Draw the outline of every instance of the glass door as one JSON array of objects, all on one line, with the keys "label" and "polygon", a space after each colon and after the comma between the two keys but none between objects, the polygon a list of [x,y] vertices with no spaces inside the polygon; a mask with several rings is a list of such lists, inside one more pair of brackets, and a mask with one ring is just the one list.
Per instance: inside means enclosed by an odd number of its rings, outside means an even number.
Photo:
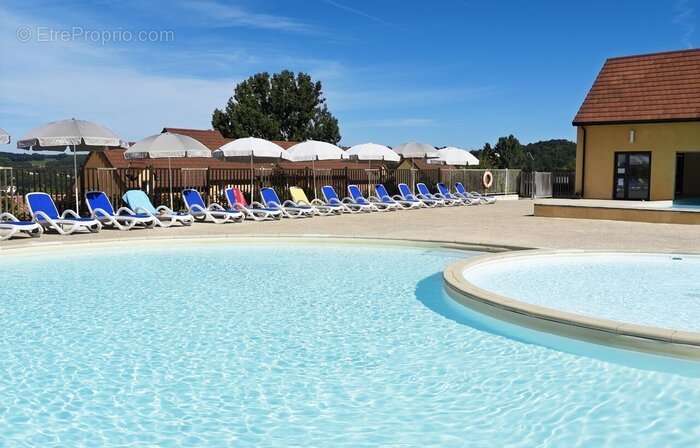
[{"label": "glass door", "polygon": [[613,199],[632,200],[649,200],[650,194],[650,176],[651,152],[616,152],[615,157],[614,190]]}]

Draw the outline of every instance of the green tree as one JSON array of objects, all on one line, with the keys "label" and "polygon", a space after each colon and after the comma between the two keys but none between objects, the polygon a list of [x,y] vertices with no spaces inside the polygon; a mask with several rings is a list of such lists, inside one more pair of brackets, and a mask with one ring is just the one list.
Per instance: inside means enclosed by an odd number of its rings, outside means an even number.
[{"label": "green tree", "polygon": [[271,75],[266,72],[256,74],[235,86],[234,95],[228,101],[225,111],[216,108],[212,116],[212,126],[228,138],[257,137],[272,140],[287,140],[300,141],[311,139],[337,143],[341,138],[337,119],[330,113],[325,102],[320,81],[314,82],[308,74],[302,73],[295,74],[287,70]]}]

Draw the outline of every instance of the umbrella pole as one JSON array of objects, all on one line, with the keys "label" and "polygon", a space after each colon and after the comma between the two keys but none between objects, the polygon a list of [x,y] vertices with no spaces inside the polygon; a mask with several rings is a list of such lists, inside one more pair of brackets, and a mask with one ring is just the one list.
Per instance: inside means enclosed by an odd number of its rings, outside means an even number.
[{"label": "umbrella pole", "polygon": [[73,147],[74,169],[74,181],[75,203],[75,209],[76,213],[79,213],[79,196],[78,181],[77,158],[77,153],[76,146],[74,143]]},{"label": "umbrella pole", "polygon": [[169,157],[168,157],[169,181],[169,187],[170,207],[172,211],[173,209],[173,192],[172,188],[173,184],[172,179],[171,158]]},{"label": "umbrella pole", "polygon": [[250,199],[251,205],[254,200],[254,170],[253,157],[253,153],[251,149],[250,158],[250,175],[251,175],[250,180],[250,184],[251,190]]},{"label": "umbrella pole", "polygon": [[317,191],[316,178],[315,163],[315,159],[312,159],[312,167],[313,175],[314,193],[314,199],[317,199]]}]

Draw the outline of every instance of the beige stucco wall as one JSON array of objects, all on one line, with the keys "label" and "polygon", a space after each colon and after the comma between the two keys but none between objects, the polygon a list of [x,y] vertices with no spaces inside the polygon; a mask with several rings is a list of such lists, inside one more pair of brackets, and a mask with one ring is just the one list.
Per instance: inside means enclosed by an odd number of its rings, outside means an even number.
[{"label": "beige stucco wall", "polygon": [[[676,152],[700,152],[700,122],[684,122],[678,123],[636,124],[616,125],[586,125],[585,190],[582,192],[583,144],[583,130],[579,126],[577,133],[576,191],[585,198],[596,199],[612,199],[613,185],[614,153],[620,151],[651,151],[651,179],[650,200],[672,200],[674,195]],[[630,143],[629,138],[630,130],[635,130],[635,141]],[[694,175],[686,172],[685,176]]]}]

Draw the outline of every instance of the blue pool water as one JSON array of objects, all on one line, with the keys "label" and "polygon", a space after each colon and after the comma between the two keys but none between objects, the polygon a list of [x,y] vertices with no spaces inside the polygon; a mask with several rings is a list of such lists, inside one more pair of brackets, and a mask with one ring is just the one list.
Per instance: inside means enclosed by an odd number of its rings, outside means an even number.
[{"label": "blue pool water", "polygon": [[480,287],[514,299],[537,305],[594,317],[600,317],[623,322],[687,331],[700,331],[700,256],[678,255],[601,254],[597,255],[569,255],[522,257],[497,263],[490,263],[467,270],[464,275],[469,281]]},{"label": "blue pool water", "polygon": [[602,348],[576,343],[586,357],[523,342],[518,332],[466,312],[442,293],[442,267],[466,254],[449,251],[389,247],[236,245],[220,243],[75,250],[46,257],[3,256],[0,262],[0,446],[66,447],[71,446],[342,446],[599,447],[697,446],[700,435],[700,378],[690,376],[683,365],[667,364],[664,372],[617,363],[615,351],[599,356]]}]

